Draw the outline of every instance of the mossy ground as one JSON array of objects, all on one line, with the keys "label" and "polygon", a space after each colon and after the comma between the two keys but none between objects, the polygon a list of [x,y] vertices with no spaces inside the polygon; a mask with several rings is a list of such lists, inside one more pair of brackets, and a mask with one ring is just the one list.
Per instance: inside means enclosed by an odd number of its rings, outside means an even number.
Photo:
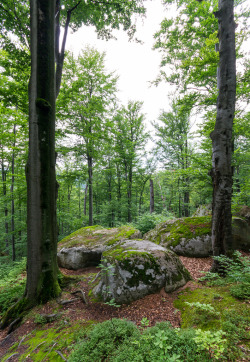
[{"label": "mossy ground", "polygon": [[68,323],[63,318],[53,325],[53,328],[42,328],[38,330],[35,330],[22,339],[11,347],[8,354],[3,357],[2,362],[6,361],[12,354],[18,353],[18,361],[27,361],[27,359],[35,362],[48,361],[63,361],[62,357],[58,354],[57,350],[65,357],[67,356],[78,339],[84,337],[89,329],[96,322],[83,320],[73,323]]},{"label": "mossy ground", "polygon": [[[227,319],[229,314],[233,315],[242,316],[248,320],[250,327],[250,305],[245,301],[240,301],[232,296],[229,291],[230,287],[228,286],[212,286],[214,287],[203,286],[192,291],[187,289],[184,292],[180,293],[178,299],[174,302],[174,306],[181,311],[182,322],[181,325],[182,328],[189,328],[193,327],[202,329],[203,330],[217,330],[223,328],[223,324]],[[219,316],[210,318],[200,318],[198,311],[194,306],[187,305],[186,302],[191,303],[196,303],[209,304],[214,308],[215,312],[219,313]],[[250,337],[250,330],[249,332],[249,339]]]}]

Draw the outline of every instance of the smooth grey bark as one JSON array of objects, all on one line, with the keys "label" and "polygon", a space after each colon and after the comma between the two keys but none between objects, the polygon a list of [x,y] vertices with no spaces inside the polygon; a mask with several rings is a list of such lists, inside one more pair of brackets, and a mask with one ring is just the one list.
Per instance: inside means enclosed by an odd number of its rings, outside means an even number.
[{"label": "smooth grey bark", "polygon": [[28,241],[27,264],[27,281],[25,294],[26,298],[34,303],[45,302],[51,298],[58,296],[60,292],[58,281],[57,250],[56,194],[55,159],[55,39],[55,0],[31,0],[31,75],[29,87],[29,151],[27,167],[27,235]]},{"label": "smooth grey bark", "polygon": [[[213,155],[212,153],[212,169],[211,173],[213,184],[212,226],[212,239],[213,255],[217,256],[222,254],[230,256],[232,249],[232,232],[231,223],[232,219],[231,210],[232,182],[232,166],[231,162],[232,156],[232,132],[235,107],[236,85],[236,64],[235,41],[234,0],[219,0],[219,10],[214,14],[218,18],[219,26],[219,53],[220,55],[218,73],[218,87],[219,91],[217,101],[217,112],[215,128],[211,134]],[[218,272],[219,262],[214,262],[212,269]]]}]

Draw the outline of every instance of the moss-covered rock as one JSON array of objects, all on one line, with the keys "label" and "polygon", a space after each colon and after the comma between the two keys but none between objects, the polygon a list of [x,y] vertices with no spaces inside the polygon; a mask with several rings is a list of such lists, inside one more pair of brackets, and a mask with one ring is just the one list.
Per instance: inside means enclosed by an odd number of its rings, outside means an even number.
[{"label": "moss-covered rock", "polygon": [[143,240],[127,240],[117,244],[103,253],[103,258],[102,262],[103,266],[99,278],[99,283],[93,288],[93,295],[98,298],[104,301],[108,301],[112,300],[116,303],[128,303],[134,300],[141,298],[146,295],[159,291],[163,287],[165,287],[166,292],[170,292],[186,284],[190,277],[189,273],[182,264],[176,254],[171,251],[164,248],[149,241]]},{"label": "moss-covered rock", "polygon": [[[144,235],[144,239],[152,241],[165,247],[169,248],[179,255],[194,257],[206,257],[213,254],[212,253],[211,230],[212,220],[211,214],[206,216],[198,216],[169,220],[159,224],[155,228]],[[234,249],[246,250],[247,252],[250,248],[250,208],[243,206],[233,216],[232,222],[233,236],[233,243]]]},{"label": "moss-covered rock", "polygon": [[61,240],[58,246],[58,262],[59,266],[70,269],[78,269],[99,264],[101,259],[102,253],[106,250],[110,248],[118,242],[122,240],[140,238],[142,234],[138,230],[130,226],[122,226],[118,228],[105,228],[95,225],[97,226],[85,227],[80,229]]},{"label": "moss-covered rock", "polygon": [[212,250],[211,243],[211,216],[204,216],[202,217],[192,217],[170,220],[157,225],[157,227],[144,235],[144,238],[168,248],[180,255],[201,257],[205,257],[211,254]]}]

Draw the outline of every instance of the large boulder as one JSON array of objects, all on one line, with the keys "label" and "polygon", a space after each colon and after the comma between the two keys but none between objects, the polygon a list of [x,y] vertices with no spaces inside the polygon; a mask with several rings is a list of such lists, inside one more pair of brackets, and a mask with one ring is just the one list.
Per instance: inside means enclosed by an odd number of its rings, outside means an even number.
[{"label": "large boulder", "polygon": [[112,228],[108,229],[100,226],[92,226],[90,227],[84,227],[71,234],[59,242],[58,247],[58,265],[61,267],[75,270],[90,266],[95,266],[100,263],[103,252],[108,249],[121,240],[138,238],[142,237],[140,231],[130,226],[124,226],[117,228]]},{"label": "large boulder", "polygon": [[[156,226],[156,228],[145,234],[143,238],[149,240],[172,250],[179,255],[194,257],[206,257],[212,255],[211,226],[212,220],[211,216],[196,216],[194,217],[190,217],[171,220],[166,221]],[[248,251],[250,250],[250,207],[244,206],[238,209],[234,214],[232,220],[233,244],[234,249]]]},{"label": "large boulder", "polygon": [[211,216],[204,216],[202,217],[190,217],[165,221],[156,226],[157,227],[144,235],[144,239],[154,242],[172,250],[179,255],[194,257],[206,257],[212,253],[211,236]]},{"label": "large boulder", "polygon": [[234,248],[246,251],[250,251],[250,207],[246,206],[241,206],[236,209],[234,213],[233,222],[233,238]]},{"label": "large boulder", "polygon": [[116,303],[122,304],[136,300],[144,296],[159,291],[163,286],[166,292],[170,292],[186,284],[187,281],[191,279],[188,271],[183,265],[175,253],[161,246],[146,240],[126,240],[117,244],[103,253],[102,268],[97,284],[92,291],[93,295],[105,302],[112,300]]}]

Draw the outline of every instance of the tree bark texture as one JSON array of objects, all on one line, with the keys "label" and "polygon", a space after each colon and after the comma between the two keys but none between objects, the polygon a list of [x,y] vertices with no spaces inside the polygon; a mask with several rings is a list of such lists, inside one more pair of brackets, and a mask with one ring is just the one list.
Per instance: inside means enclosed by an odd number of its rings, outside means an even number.
[{"label": "tree bark texture", "polygon": [[[217,112],[215,128],[211,134],[213,154],[212,155],[212,168],[211,173],[213,184],[212,228],[212,239],[213,255],[217,256],[222,254],[230,256],[232,248],[232,233],[231,222],[232,218],[231,211],[232,181],[232,167],[231,163],[232,155],[232,131],[235,108],[236,84],[236,65],[235,42],[234,0],[219,0],[219,10],[214,14],[218,18],[219,26],[219,52],[220,56],[218,74],[218,87],[219,91],[217,101]],[[213,268],[214,270],[218,269],[218,264],[214,263]]]},{"label": "tree bark texture", "polygon": [[31,10],[31,76],[29,88],[29,153],[27,167],[27,234],[28,242],[27,265],[27,282],[25,295],[27,299],[36,302],[45,302],[51,298],[58,296],[60,292],[58,281],[57,250],[56,194],[55,159],[55,30],[55,0],[30,0]]}]

